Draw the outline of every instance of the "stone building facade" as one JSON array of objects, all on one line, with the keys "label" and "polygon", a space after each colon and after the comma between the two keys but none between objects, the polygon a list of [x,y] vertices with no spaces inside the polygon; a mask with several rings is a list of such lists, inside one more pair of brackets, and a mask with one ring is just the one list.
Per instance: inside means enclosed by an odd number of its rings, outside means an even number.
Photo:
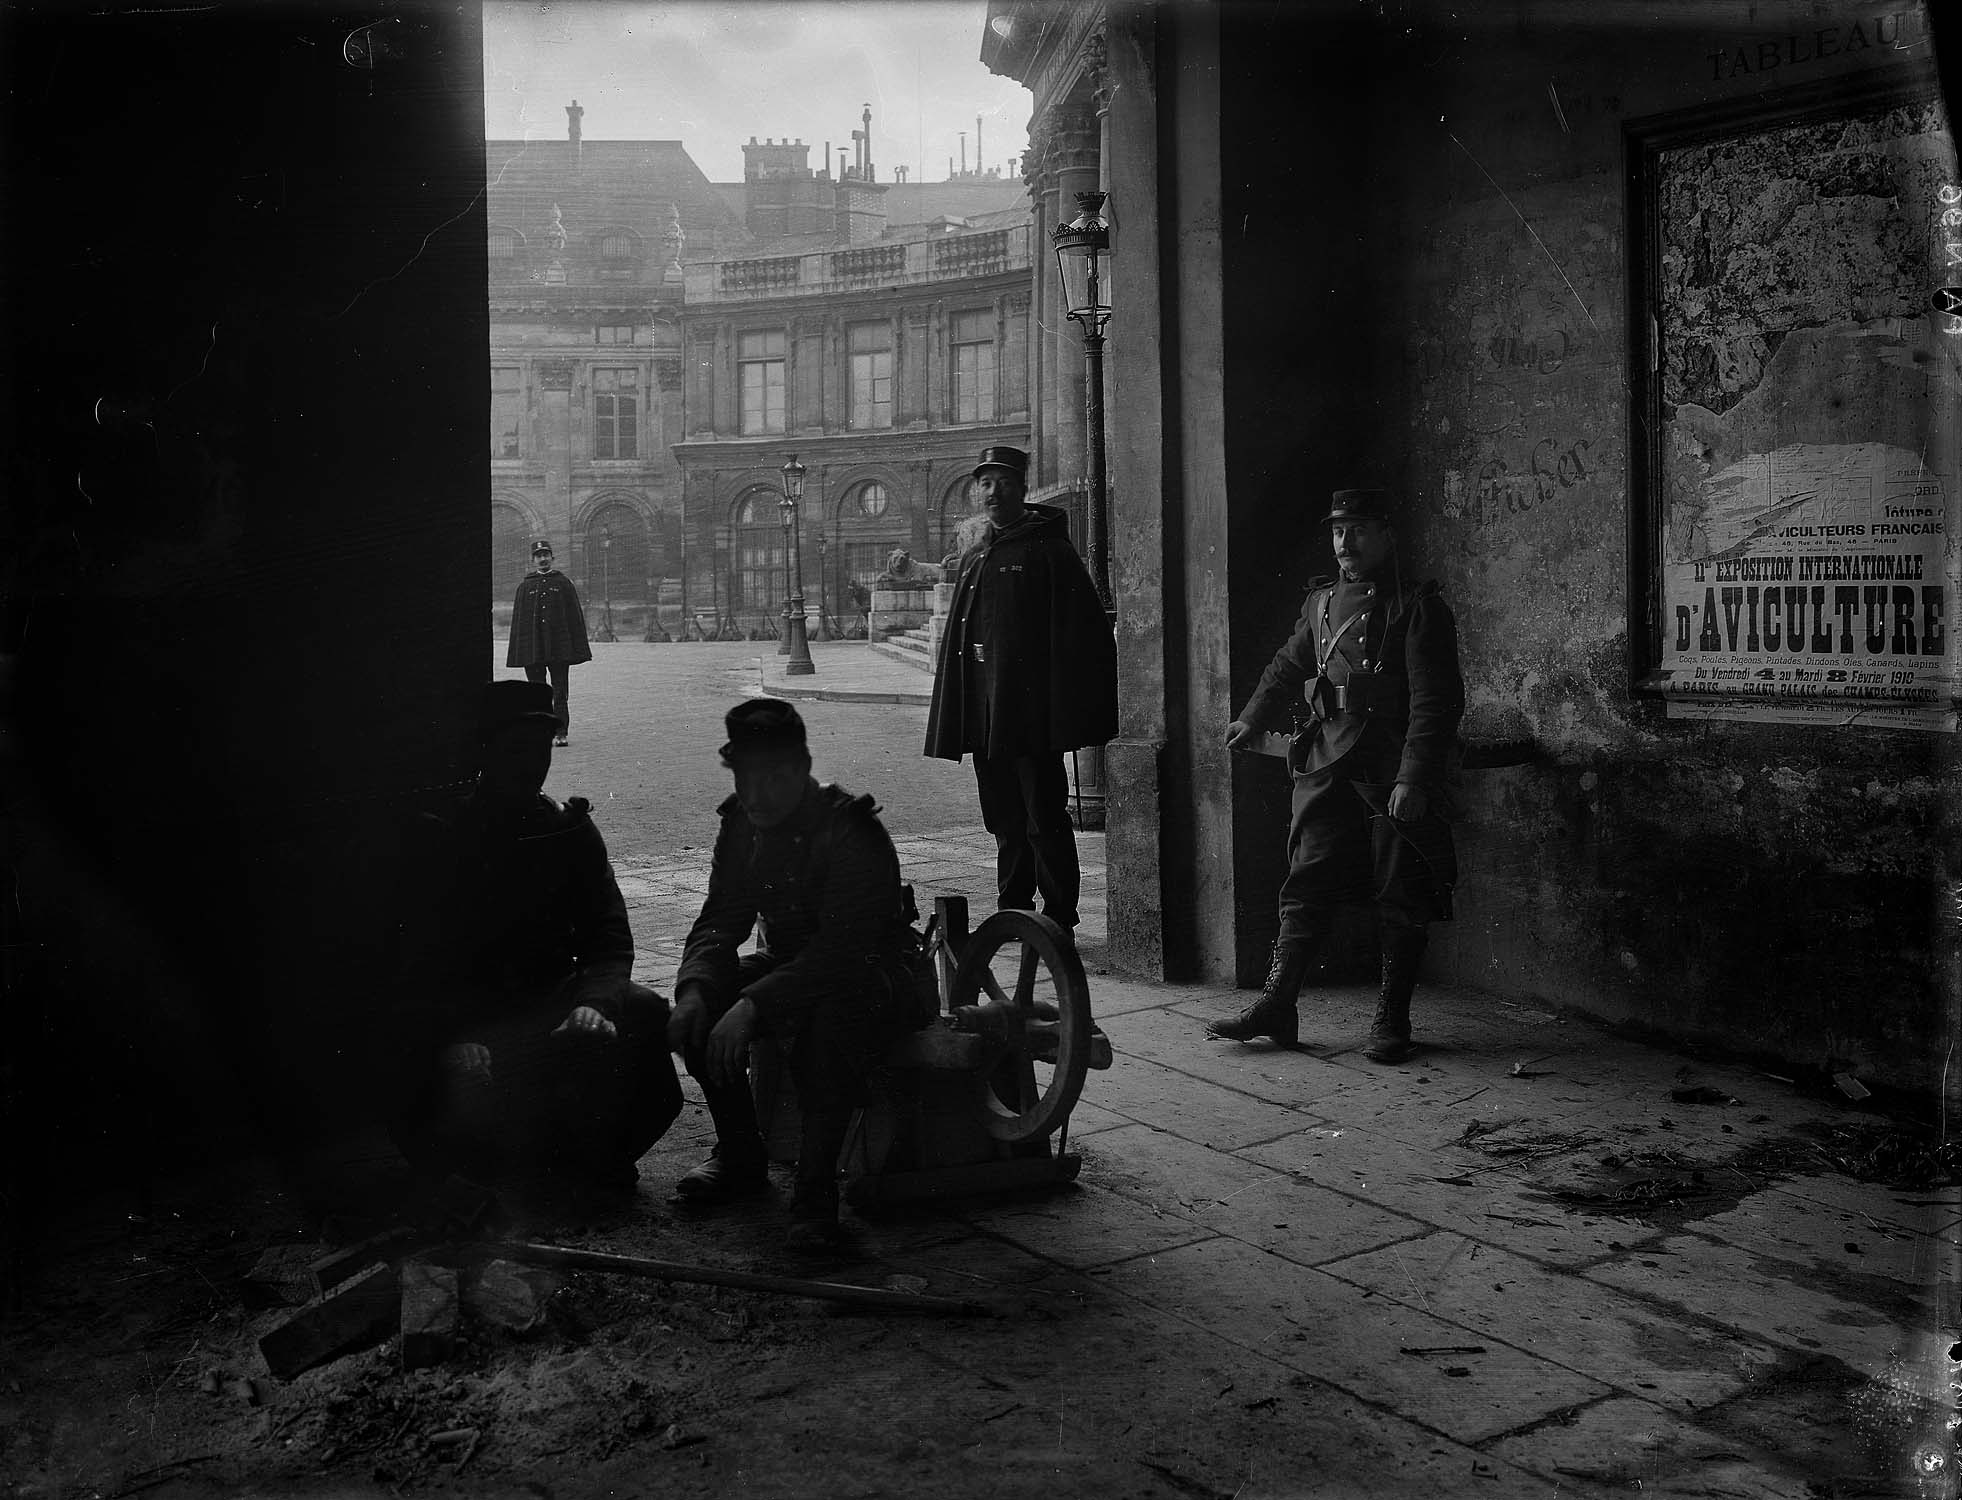
[{"label": "stone building facade", "polygon": [[859,617],[853,585],[867,586],[896,546],[935,557],[965,499],[965,475],[981,445],[1026,442],[1029,236],[1016,183],[882,184],[867,149],[869,120],[837,175],[811,169],[803,142],[748,142],[743,184],[711,184],[678,142],[489,142],[492,590],[494,619],[505,615],[533,538],[548,538],[585,599],[594,628],[637,638],[775,632],[786,600],[780,466],[797,452],[809,473],[801,546],[811,614],[842,630]]},{"label": "stone building facade", "polygon": [[[1111,962],[1163,978],[1256,981],[1275,928],[1289,790],[1277,761],[1224,751],[1221,732],[1290,628],[1310,577],[1333,571],[1321,517],[1332,489],[1373,482],[1397,494],[1405,570],[1439,579],[1459,618],[1470,702],[1459,916],[1435,932],[1436,973],[1511,997],[1912,1086],[1933,1087],[1954,1040],[1956,949],[1943,894],[1953,868],[1955,655],[1940,612],[1957,576],[1962,319],[1940,309],[1962,187],[1936,73],[1936,8],[1913,4],[1546,3],[1239,6],[991,0],[979,52],[1035,96],[1028,169],[1038,233],[1071,211],[1078,187],[1107,189],[1113,244],[1108,437],[1122,725],[1108,752]],[[1801,649],[1758,623],[1756,577],[1720,577],[1723,547],[1762,543],[1747,515],[1719,536],[1708,519],[1755,484],[1770,512],[1819,500],[1815,489],[1770,486],[1786,458],[1840,486],[1820,454],[1861,465],[1832,503],[1859,508],[1899,481],[1926,542],[1892,542],[1916,583],[1825,596],[1895,599],[1896,626],[1835,635],[1840,684],[1891,638],[1916,657],[1832,705],[1768,704],[1750,694],[1811,688],[1785,660],[1736,665],[1706,694],[1668,673],[1671,650],[1715,643],[1720,621],[1685,627],[1705,594],[1666,599],[1665,564],[1706,544],[1741,653]],[[1052,315],[1053,271],[1035,276],[1033,444],[1050,479],[1074,472],[1074,336]],[[1910,677],[1922,702],[1889,701],[1887,682]]]}]

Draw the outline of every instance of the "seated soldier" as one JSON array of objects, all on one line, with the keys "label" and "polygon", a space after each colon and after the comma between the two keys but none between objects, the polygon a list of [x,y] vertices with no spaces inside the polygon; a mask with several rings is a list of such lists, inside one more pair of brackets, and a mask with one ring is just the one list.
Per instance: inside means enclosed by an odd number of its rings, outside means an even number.
[{"label": "seated soldier", "polygon": [[[729,711],[721,759],[733,772],[736,792],[722,803],[708,896],[687,941],[668,1037],[703,1090],[718,1138],[712,1157],[682,1177],[677,1190],[685,1198],[710,1204],[765,1187],[767,1162],[747,1075],[750,1041],[766,1035],[782,1042],[801,1110],[801,1139],[788,1241],[793,1248],[822,1248],[838,1235],[838,1159],[854,1108],[868,1101],[868,1076],[894,1038],[925,1023],[932,979],[915,932],[895,850],[870,798],[813,779],[804,724],[791,703],[755,698]],[[760,929],[757,952],[737,955],[753,927]]]},{"label": "seated soldier", "polygon": [[560,806],[543,793],[556,725],[550,685],[508,680],[487,684],[479,701],[480,772],[475,786],[448,817],[426,819],[418,898],[420,920],[409,923],[411,996],[428,1058],[409,1107],[397,1122],[397,1141],[418,1167],[520,1186],[630,1191],[637,1176],[634,1164],[678,1116],[682,1096],[666,1042],[667,1004],[661,995],[632,981],[633,943],[623,900],[584,798]]}]

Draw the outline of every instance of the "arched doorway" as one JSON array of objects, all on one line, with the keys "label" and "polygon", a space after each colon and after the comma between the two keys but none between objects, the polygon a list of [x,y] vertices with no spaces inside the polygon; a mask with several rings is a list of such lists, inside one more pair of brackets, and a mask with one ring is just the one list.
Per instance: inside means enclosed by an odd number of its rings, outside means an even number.
[{"label": "arched doorway", "polygon": [[651,600],[653,559],[646,520],[637,506],[623,499],[602,501],[588,516],[585,531],[583,597],[589,622],[596,627],[609,623],[616,634],[639,634],[644,630],[646,611]]}]

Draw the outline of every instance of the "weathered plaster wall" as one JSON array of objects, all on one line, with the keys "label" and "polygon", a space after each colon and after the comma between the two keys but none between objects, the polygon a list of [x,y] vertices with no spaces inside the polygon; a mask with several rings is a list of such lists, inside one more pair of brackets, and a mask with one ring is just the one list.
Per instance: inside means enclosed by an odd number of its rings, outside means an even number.
[{"label": "weathered plaster wall", "polygon": [[[1440,578],[1461,620],[1473,740],[1530,743],[1533,763],[1472,773],[1459,921],[1439,930],[1432,961],[1443,976],[1607,1015],[1923,1087],[1936,1082],[1949,1031],[1937,981],[1935,905],[1948,846],[1943,789],[1951,737],[1900,730],[1668,722],[1629,689],[1628,521],[1631,426],[1621,123],[1873,66],[1903,68],[1927,57],[1926,31],[1912,6],[1789,6],[1734,12],[1734,32],[1679,8],[1637,31],[1556,23],[1551,6],[1483,7],[1470,27],[1421,8],[1345,23],[1323,14],[1314,49],[1285,46],[1251,14],[1228,33],[1229,95],[1304,100],[1298,134],[1276,147],[1248,110],[1228,127],[1228,334],[1235,376],[1229,448],[1235,556],[1273,559],[1236,573],[1232,662],[1236,701],[1284,634],[1308,574],[1328,571],[1325,539],[1309,521],[1332,487],[1369,478],[1396,488],[1405,506],[1404,557],[1415,572]],[[1876,426],[1929,433],[1938,423],[1937,384],[1900,384]],[[1273,889],[1251,825],[1241,827],[1240,888],[1249,931]],[[1273,817],[1272,793],[1243,799],[1252,818]]]}]

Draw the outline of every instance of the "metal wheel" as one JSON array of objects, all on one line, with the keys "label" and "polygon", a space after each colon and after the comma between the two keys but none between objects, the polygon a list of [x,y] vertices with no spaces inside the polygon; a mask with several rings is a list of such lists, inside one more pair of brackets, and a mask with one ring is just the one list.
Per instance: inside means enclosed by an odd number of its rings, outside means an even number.
[{"label": "metal wheel", "polygon": [[1010,1144],[1044,1140],[1064,1124],[1081,1091],[1090,1062],[1093,1030],[1085,975],[1073,946],[1057,924],[1033,912],[1000,910],[982,923],[965,942],[952,982],[948,1005],[960,1028],[980,1031],[1003,1042],[1005,1050],[984,1077],[982,1093],[988,1131],[994,1138]]}]

